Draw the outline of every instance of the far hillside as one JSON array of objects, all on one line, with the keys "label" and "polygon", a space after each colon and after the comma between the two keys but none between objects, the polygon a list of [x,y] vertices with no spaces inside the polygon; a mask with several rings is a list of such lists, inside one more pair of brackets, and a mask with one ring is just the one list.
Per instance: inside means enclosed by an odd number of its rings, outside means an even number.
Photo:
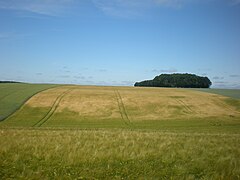
[{"label": "far hillside", "polygon": [[203,92],[211,93],[216,94],[217,94],[229,97],[236,99],[240,99],[240,89],[211,89],[213,88],[209,89],[204,89],[200,88],[202,89],[195,89]]},{"label": "far hillside", "polygon": [[194,74],[182,74],[176,73],[174,74],[162,74],[158,76],[157,76],[152,80],[147,80],[140,82],[136,82],[134,86],[153,87],[170,87],[189,88],[209,88],[212,84],[208,77],[204,77],[198,76]]}]

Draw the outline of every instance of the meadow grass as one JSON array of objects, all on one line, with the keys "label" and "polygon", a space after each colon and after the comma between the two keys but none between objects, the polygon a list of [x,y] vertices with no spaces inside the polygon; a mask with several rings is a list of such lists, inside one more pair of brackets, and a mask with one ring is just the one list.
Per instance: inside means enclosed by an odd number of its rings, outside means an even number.
[{"label": "meadow grass", "polygon": [[57,85],[43,84],[37,84],[17,83],[1,83],[0,86],[0,121],[7,117],[14,112],[23,105],[26,101],[28,99],[37,93],[46,89],[51,88],[56,86]]},{"label": "meadow grass", "polygon": [[84,86],[59,86],[37,94],[30,99],[18,110],[8,118],[0,123],[0,179],[240,179],[240,100],[225,97],[208,93],[183,89],[155,88],[107,87]]},{"label": "meadow grass", "polygon": [[99,130],[37,129],[0,129],[0,178],[5,179],[11,178],[15,179],[98,179],[171,179],[240,179],[240,134],[227,134],[217,133],[213,134],[203,133],[182,133],[151,131],[135,130],[122,130],[118,129],[104,130]]}]

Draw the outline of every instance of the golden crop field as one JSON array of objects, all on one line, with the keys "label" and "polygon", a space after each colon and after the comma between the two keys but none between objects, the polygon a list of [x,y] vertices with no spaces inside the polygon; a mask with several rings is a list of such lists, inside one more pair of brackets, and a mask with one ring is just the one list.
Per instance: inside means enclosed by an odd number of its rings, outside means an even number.
[{"label": "golden crop field", "polygon": [[84,86],[64,85],[42,91],[32,97],[18,110],[9,117],[0,123],[0,179],[6,179],[240,179],[240,100],[190,89],[162,88],[107,87],[93,86]]},{"label": "golden crop field", "polygon": [[17,126],[40,127],[40,126],[49,127],[67,126],[82,127],[98,125],[103,127],[109,125],[125,127],[130,127],[144,122],[155,123],[168,120],[190,120],[188,121],[203,119],[215,119],[219,118],[224,120],[225,118],[236,119],[240,117],[239,107],[235,104],[240,102],[231,103],[228,97],[185,89],[155,88],[112,87],[82,86],[61,86],[41,92],[30,99],[22,106],[22,108],[5,121],[3,124]]}]

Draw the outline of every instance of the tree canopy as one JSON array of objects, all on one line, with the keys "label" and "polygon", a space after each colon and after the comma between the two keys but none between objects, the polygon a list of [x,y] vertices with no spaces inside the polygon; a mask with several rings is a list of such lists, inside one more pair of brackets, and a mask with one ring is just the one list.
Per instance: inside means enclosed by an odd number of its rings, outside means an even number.
[{"label": "tree canopy", "polygon": [[10,81],[1,81],[0,79],[0,83],[20,83],[22,82]]},{"label": "tree canopy", "polygon": [[194,74],[190,74],[186,73],[184,74],[176,73],[174,74],[162,74],[158,76],[157,76],[152,80],[146,80],[141,82],[137,82],[133,85],[135,86],[152,87],[171,87],[190,88],[209,88],[212,84],[208,77],[204,77],[198,76]]}]

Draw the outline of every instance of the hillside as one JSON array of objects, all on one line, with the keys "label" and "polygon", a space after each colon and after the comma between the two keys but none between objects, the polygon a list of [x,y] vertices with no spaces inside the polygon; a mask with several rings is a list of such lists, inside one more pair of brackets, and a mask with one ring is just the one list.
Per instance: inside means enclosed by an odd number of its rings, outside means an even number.
[{"label": "hillside", "polygon": [[217,94],[229,97],[236,99],[240,99],[240,89],[206,89],[198,88],[200,89],[196,89],[196,90],[209,93]]},{"label": "hillside", "polygon": [[165,126],[174,126],[177,124],[180,126],[186,126],[186,121],[189,126],[199,127],[199,123],[204,126],[208,126],[209,122],[218,122],[223,125],[231,123],[236,119],[240,117],[240,105],[239,101],[222,96],[187,89],[155,88],[110,87],[78,86],[62,86],[46,90],[34,96],[25,103],[24,106],[1,124],[3,126],[16,126],[39,127],[76,127],[83,128],[112,127],[135,128],[161,128]]},{"label": "hillside", "polygon": [[238,179],[240,171],[240,141],[240,100],[190,89],[176,88],[110,87],[68,85],[53,87],[36,85],[15,87],[12,83],[5,86],[0,85],[1,93],[9,91],[8,100],[4,104],[0,104],[1,110],[3,107],[12,109],[13,104],[18,102],[38,89],[47,89],[34,95],[19,109],[9,117],[0,123],[0,162],[1,166],[0,175],[1,179],[116,179],[158,179],[162,177],[169,179]]},{"label": "hillside", "polygon": [[20,83],[12,82],[10,83],[5,81],[4,83],[0,83],[0,121],[2,120],[14,112],[23,105],[23,103],[35,94],[46,89],[51,88],[56,86],[57,85],[43,84],[34,84]]}]

